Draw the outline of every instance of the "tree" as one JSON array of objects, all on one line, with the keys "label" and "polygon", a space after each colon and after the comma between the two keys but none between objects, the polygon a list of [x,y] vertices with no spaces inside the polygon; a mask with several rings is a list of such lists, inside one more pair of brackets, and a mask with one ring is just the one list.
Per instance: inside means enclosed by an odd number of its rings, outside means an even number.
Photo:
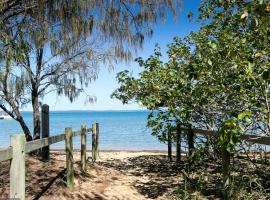
[{"label": "tree", "polygon": [[[152,134],[158,137],[163,142],[168,141],[168,127],[177,127],[188,128],[191,124],[191,119],[194,115],[192,108],[193,104],[193,89],[192,78],[188,70],[188,63],[192,56],[189,51],[189,49],[184,42],[175,37],[175,42],[169,45],[167,53],[169,58],[168,62],[165,63],[161,61],[161,53],[159,48],[156,48],[154,54],[145,60],[138,58],[137,61],[143,69],[138,78],[135,78],[127,71],[120,72],[117,77],[120,87],[111,95],[123,101],[123,103],[127,103],[131,101],[135,101],[144,106],[151,111],[148,117],[148,124],[152,129]],[[172,137],[176,141],[180,137],[175,135]]]},{"label": "tree", "polygon": [[152,33],[151,25],[165,18],[167,11],[172,11],[176,17],[179,6],[178,1],[165,0],[160,2],[152,1],[107,1],[41,1],[26,12],[10,17],[3,23],[5,37],[2,37],[1,42],[2,53],[1,58],[1,81],[0,90],[1,102],[0,107],[20,123],[28,140],[31,140],[31,134],[22,117],[19,109],[26,104],[31,103],[33,108],[34,129],[33,133],[34,139],[40,138],[40,124],[39,101],[43,96],[52,91],[56,91],[58,95],[65,95],[72,101],[82,93],[85,86],[97,77],[99,65],[109,65],[121,61],[129,61],[133,52],[134,47],[141,47],[145,37],[150,37]]},{"label": "tree", "polygon": [[[161,62],[159,51],[144,61],[139,58],[139,64],[144,67],[144,71],[140,74],[138,78],[134,78],[129,72],[122,72],[117,76],[120,86],[113,95],[125,103],[134,100],[152,110],[160,109],[165,110],[168,118],[172,112],[181,119],[196,127],[203,127],[219,131],[218,144],[223,155],[224,199],[231,198],[230,187],[230,157],[239,141],[242,134],[247,133],[269,135],[269,122],[270,116],[269,103],[269,51],[269,20],[270,5],[268,1],[259,1],[204,1],[200,8],[199,19],[202,23],[201,29],[196,33],[192,33],[182,40],[176,39],[169,47],[168,53],[169,59],[166,63]],[[152,125],[160,130],[168,124],[158,114],[156,120]]]}]

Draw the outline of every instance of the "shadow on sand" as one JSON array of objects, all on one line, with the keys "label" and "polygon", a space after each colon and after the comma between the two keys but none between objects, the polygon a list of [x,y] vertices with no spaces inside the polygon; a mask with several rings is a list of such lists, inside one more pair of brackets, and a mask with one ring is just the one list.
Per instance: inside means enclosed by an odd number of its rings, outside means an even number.
[{"label": "shadow on sand", "polygon": [[[121,181],[122,177],[112,173],[111,177],[104,178],[94,177],[92,172],[96,170],[100,173],[105,173],[118,171],[126,177],[131,176],[131,180],[130,185],[146,198],[155,199],[160,198],[164,199],[166,197],[171,195],[179,185],[179,177],[181,177],[181,173],[174,163],[170,163],[165,155],[145,155],[136,157],[124,159],[114,159],[102,162],[98,162],[94,165],[88,166],[93,169],[85,173],[81,173],[80,170],[79,163],[75,162],[75,176],[77,180],[83,184],[88,181],[93,185],[104,185],[107,179],[112,183],[115,181]],[[64,156],[61,160],[52,157],[49,162],[45,163],[34,157],[28,157],[26,164],[27,171],[26,178],[26,194],[29,199],[38,199],[42,197],[46,199],[54,195],[55,190],[63,195],[64,198],[69,199],[91,199],[100,200],[111,199],[108,195],[104,194],[103,191],[89,190],[88,191],[71,193],[67,191],[66,186],[65,167]],[[8,175],[10,162],[5,163],[1,163],[2,170],[0,170],[0,198],[9,198],[9,179]]]},{"label": "shadow on sand", "polygon": [[114,160],[111,162],[100,162],[99,164],[107,168],[112,168],[121,172],[126,175],[131,176],[135,176],[139,177],[141,181],[137,181],[132,184],[137,190],[141,194],[147,198],[155,199],[163,195],[171,189],[176,188],[178,185],[180,172],[179,171],[174,163],[170,163],[165,155],[153,155],[155,156],[148,155],[144,155],[146,156],[141,156],[124,160]]}]

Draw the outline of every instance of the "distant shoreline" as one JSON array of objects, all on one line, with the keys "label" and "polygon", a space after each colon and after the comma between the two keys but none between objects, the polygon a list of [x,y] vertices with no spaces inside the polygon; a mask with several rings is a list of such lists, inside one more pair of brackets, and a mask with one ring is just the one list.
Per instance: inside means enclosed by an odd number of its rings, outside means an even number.
[{"label": "distant shoreline", "polygon": [[[101,150],[98,152],[119,152],[134,153],[144,152],[147,153],[167,153],[167,150],[118,150],[106,149],[108,150],[104,149],[106,150]],[[50,149],[50,151],[54,152],[58,152],[65,151],[65,149]],[[80,151],[79,147],[78,149],[74,149],[75,152]],[[91,152],[91,150],[87,150],[87,152]],[[172,151],[172,153],[176,153],[176,151]],[[182,153],[187,153],[183,151],[182,151]]]},{"label": "distant shoreline", "polygon": [[[50,110],[50,112],[150,112],[150,110]],[[22,112],[27,113],[31,113],[34,111],[20,111]]]}]

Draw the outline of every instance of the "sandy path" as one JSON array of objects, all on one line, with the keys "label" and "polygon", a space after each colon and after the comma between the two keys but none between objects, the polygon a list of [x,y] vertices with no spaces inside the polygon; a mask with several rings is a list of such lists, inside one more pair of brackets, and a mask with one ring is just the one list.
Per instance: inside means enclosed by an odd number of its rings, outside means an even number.
[{"label": "sandy path", "polygon": [[[27,179],[26,184],[27,199],[56,200],[63,199],[85,199],[108,200],[123,200],[166,199],[177,199],[175,191],[177,189],[178,183],[181,180],[180,175],[173,170],[174,166],[168,163],[164,153],[138,152],[101,152],[98,162],[94,165],[88,162],[87,173],[81,173],[80,170],[79,162],[75,163],[75,190],[71,193],[65,186],[65,175],[64,171],[65,161],[65,155],[61,152],[53,152],[49,163],[45,164],[36,159],[32,158],[27,158]],[[0,182],[3,181],[2,188],[0,184],[0,196],[6,198],[8,197],[9,184],[7,179],[7,175],[2,170],[0,174]],[[74,156],[75,161],[79,161],[80,155],[77,151]]]}]

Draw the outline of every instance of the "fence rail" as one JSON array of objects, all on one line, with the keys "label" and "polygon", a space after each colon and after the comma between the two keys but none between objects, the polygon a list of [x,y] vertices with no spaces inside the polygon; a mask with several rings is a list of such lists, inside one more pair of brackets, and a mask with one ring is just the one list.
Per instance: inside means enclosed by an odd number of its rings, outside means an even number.
[{"label": "fence rail", "polygon": [[[31,141],[26,143],[25,149],[25,153],[29,153],[47,146],[60,142],[65,140],[65,134],[58,134],[60,135],[56,135],[49,137]],[[8,148],[1,149],[0,152],[0,162],[10,160],[12,159],[12,147],[6,147]],[[73,137],[79,136],[81,135],[81,131],[77,131],[73,132]],[[88,128],[90,129],[87,129],[87,133],[92,132],[92,128]]]},{"label": "fence rail", "polygon": [[[209,136],[217,138],[219,136],[219,132],[217,131],[208,130],[200,129],[184,128],[176,126],[171,129],[168,129],[168,157],[169,160],[172,161],[172,133],[173,131],[175,135],[176,133],[176,161],[179,165],[181,158],[181,133],[182,131],[187,132],[188,155],[191,155],[194,149],[194,136],[197,135]],[[269,145],[270,145],[270,136],[262,136],[246,134],[245,135],[241,135],[240,138],[241,140],[256,144]]]},{"label": "fence rail", "polygon": [[98,153],[99,127],[98,123],[93,124],[92,127],[87,129],[86,126],[82,126],[80,131],[74,131],[70,128],[65,128],[65,133],[49,137],[49,107],[46,105],[42,105],[42,136],[44,138],[28,142],[27,143],[24,134],[17,134],[11,135],[10,141],[11,145],[10,147],[0,150],[0,162],[4,161],[11,160],[10,171],[10,199],[16,199],[25,200],[25,175],[26,177],[25,168],[25,154],[41,149],[41,155],[44,161],[49,161],[49,146],[53,144],[58,142],[65,141],[66,162],[67,186],[72,191],[74,187],[74,170],[73,163],[74,165],[73,154],[73,137],[81,136],[81,169],[83,172],[86,171],[86,134],[92,132],[92,139],[96,140],[92,144],[92,161],[95,162]]},{"label": "fence rail", "polygon": [[4,161],[9,160],[12,158],[12,147],[10,147],[0,150],[0,162]]},{"label": "fence rail", "polygon": [[[221,168],[222,166],[223,182],[222,180],[224,194],[227,194],[227,186],[232,183],[230,183],[230,171],[231,157],[231,153],[225,148],[223,148],[227,146],[221,146],[220,149],[220,156],[222,161]],[[215,131],[206,130],[198,129],[190,129],[192,128],[186,129],[181,129],[181,128],[175,133],[180,134],[182,130],[186,132],[187,132],[188,144],[188,156],[192,155],[192,154],[194,150],[194,138],[195,134],[200,135],[215,137],[219,137],[219,132]],[[267,145],[270,145],[270,137],[268,136],[259,136],[255,135],[245,134],[246,135],[241,135],[240,138],[242,141],[246,141],[252,143]],[[169,144],[168,142],[168,145],[168,156],[171,161],[171,154],[169,154],[170,150],[171,151],[169,148],[171,148]],[[180,160],[176,160],[178,165],[180,162]],[[181,144],[178,145],[181,147]]]},{"label": "fence rail", "polygon": [[[241,139],[246,141],[248,142],[260,144],[266,145],[270,145],[270,136],[260,136],[245,134],[240,137]],[[210,136],[214,137],[218,137],[218,133],[217,131],[213,131],[200,129],[192,129],[192,130],[194,133],[195,134]],[[184,129],[183,130],[187,131],[190,129]]]}]

